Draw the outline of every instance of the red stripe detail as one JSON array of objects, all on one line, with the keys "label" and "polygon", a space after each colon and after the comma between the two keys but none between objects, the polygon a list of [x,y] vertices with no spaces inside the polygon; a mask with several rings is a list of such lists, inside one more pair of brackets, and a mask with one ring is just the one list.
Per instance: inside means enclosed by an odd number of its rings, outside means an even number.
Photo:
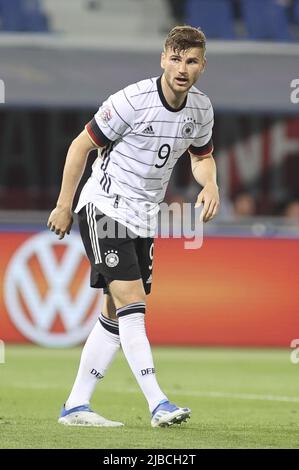
[{"label": "red stripe detail", "polygon": [[101,140],[96,136],[91,127],[90,123],[87,123],[86,127],[85,127],[87,131],[92,139],[99,147],[103,147],[105,146]]},{"label": "red stripe detail", "polygon": [[204,156],[209,154],[213,152],[214,148],[213,149],[213,145],[211,145],[207,148],[199,148],[193,147],[192,150],[188,149],[192,154],[199,156]]}]

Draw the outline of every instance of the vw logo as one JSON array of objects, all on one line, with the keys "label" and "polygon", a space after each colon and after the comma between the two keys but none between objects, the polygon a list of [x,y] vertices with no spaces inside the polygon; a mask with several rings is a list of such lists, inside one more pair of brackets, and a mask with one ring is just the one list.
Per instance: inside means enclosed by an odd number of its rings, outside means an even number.
[{"label": "vw logo", "polygon": [[4,282],[4,298],[11,319],[22,334],[33,342],[44,346],[61,347],[74,345],[84,341],[93,327],[101,307],[102,298],[98,290],[89,288],[89,265],[87,261],[80,237],[74,232],[71,237],[62,241],[55,240],[52,233],[46,232],[41,232],[28,239],[15,253],[6,271]]}]

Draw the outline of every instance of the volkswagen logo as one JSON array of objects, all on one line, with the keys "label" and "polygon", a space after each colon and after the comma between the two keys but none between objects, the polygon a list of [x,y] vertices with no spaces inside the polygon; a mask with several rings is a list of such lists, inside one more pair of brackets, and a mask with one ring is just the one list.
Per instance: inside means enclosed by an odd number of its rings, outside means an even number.
[{"label": "volkswagen logo", "polygon": [[85,340],[92,328],[101,309],[102,297],[99,290],[89,288],[89,267],[80,237],[74,231],[70,237],[61,241],[55,240],[52,233],[46,232],[41,232],[29,238],[15,253],[5,273],[4,286],[4,298],[11,319],[22,334],[33,342],[45,346],[65,347],[77,344]]}]

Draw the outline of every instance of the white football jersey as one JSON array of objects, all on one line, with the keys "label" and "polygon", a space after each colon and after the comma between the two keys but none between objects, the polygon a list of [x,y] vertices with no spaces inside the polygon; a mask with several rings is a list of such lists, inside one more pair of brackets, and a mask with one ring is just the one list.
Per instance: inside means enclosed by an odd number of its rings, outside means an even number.
[{"label": "white football jersey", "polygon": [[162,91],[161,76],[144,80],[128,86],[108,98],[99,109],[92,120],[85,127],[91,139],[99,149],[99,154],[93,166],[92,174],[82,190],[75,212],[79,212],[84,205],[91,202],[101,211],[129,228],[136,234],[142,236],[154,236],[159,205],[163,200],[172,171],[178,158],[188,149],[194,154],[204,156],[212,152],[213,108],[208,97],[193,86],[189,91],[185,101],[179,109],[174,109],[167,103]]}]

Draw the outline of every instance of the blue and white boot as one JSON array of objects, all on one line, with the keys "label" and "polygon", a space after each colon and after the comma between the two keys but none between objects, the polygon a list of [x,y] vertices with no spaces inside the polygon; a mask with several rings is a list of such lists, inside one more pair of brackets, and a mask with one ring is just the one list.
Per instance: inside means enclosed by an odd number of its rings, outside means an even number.
[{"label": "blue and white boot", "polygon": [[186,421],[190,418],[191,414],[191,410],[188,408],[181,408],[171,403],[167,400],[162,400],[159,404],[152,412],[151,427],[167,427],[175,424],[179,424]]},{"label": "blue and white boot", "polygon": [[94,412],[88,405],[81,405],[67,410],[63,407],[59,418],[57,422],[64,425],[73,426],[83,426],[106,427],[116,427],[123,426],[123,423],[114,421],[110,421]]}]

